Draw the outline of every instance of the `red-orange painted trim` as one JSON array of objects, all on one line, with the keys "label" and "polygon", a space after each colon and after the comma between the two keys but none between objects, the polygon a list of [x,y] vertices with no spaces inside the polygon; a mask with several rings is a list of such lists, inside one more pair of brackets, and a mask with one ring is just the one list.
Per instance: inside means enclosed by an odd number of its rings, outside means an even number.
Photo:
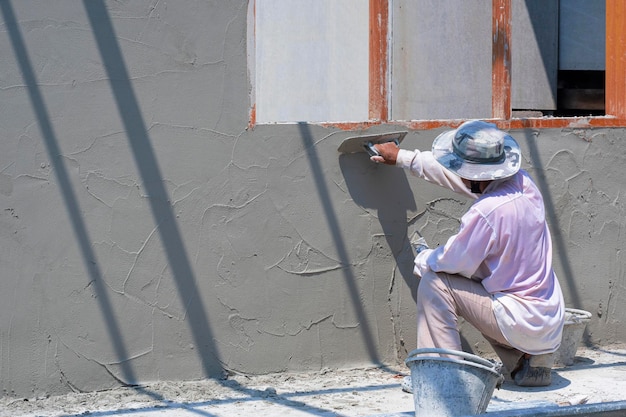
[{"label": "red-orange painted trim", "polygon": [[533,128],[537,129],[560,128],[579,128],[583,129],[592,128],[599,128],[622,127],[626,126],[626,119],[605,116],[599,117],[586,117],[564,118],[543,118],[517,119],[493,121],[498,127],[505,130],[510,129]]},{"label": "red-orange painted trim", "polygon": [[605,84],[605,113],[621,118],[626,118],[626,2],[623,0],[606,0],[606,61]]},{"label": "red-orange painted trim", "polygon": [[[603,116],[599,117],[578,117],[556,118],[549,117],[543,118],[509,119],[510,120],[494,119],[483,119],[496,125],[500,128],[505,130],[512,129],[533,128],[537,129],[560,128],[579,128],[583,129],[594,128],[626,127],[626,118],[619,118],[608,116]],[[397,126],[411,130],[427,130],[441,128],[454,128],[460,125],[464,120],[421,120],[406,122],[386,122],[385,124],[392,126]],[[321,125],[327,127],[332,127],[344,130],[365,130],[371,127],[383,124],[379,122],[356,122],[352,123],[322,123]]]},{"label": "red-orange painted trim", "polygon": [[388,21],[389,17],[388,6],[388,0],[370,0],[369,5],[369,115],[369,119],[375,121],[384,121],[388,119],[387,87],[388,37]]},{"label": "red-orange painted trim", "polygon": [[492,48],[492,118],[508,120],[511,116],[511,55],[510,50],[511,28],[511,0],[493,0],[492,5],[492,37],[493,41]]},{"label": "red-orange painted trim", "polygon": [[249,118],[248,129],[253,129],[256,124],[256,105],[257,104],[253,103],[250,110],[249,114]]},{"label": "red-orange painted trim", "polygon": [[[252,100],[256,100],[256,94],[251,95],[251,105],[249,113],[248,129],[253,129],[256,124],[256,102]],[[254,49],[256,50],[256,0],[252,0],[253,2],[252,7],[252,11],[253,39],[252,41],[254,45]],[[255,54],[257,52],[253,51],[251,53]],[[253,88],[257,88],[254,85],[253,83]],[[256,65],[256,58],[255,63]]]}]

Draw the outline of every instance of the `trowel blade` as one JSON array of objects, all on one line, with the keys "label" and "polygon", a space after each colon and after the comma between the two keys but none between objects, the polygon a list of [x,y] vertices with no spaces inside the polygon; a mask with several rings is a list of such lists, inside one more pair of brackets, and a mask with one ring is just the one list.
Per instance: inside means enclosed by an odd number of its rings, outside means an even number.
[{"label": "trowel blade", "polygon": [[404,138],[408,132],[406,131],[400,131],[396,132],[392,132],[357,136],[347,138],[342,142],[338,148],[339,153],[350,153],[367,152],[367,145],[369,144],[373,145],[382,143],[395,141],[399,144]]}]

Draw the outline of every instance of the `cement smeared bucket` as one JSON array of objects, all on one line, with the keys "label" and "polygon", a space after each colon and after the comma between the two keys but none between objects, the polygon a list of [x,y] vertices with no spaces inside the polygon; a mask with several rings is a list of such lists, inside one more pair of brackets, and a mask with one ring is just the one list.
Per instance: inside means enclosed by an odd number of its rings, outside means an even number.
[{"label": "cement smeared bucket", "polygon": [[554,362],[555,366],[569,366],[574,364],[575,355],[583,336],[586,327],[591,318],[592,314],[586,311],[570,308],[565,308],[565,321],[563,329],[563,334],[561,344],[559,348],[554,354]]},{"label": "cement smeared bucket", "polygon": [[503,379],[495,364],[487,360],[468,353],[453,350],[434,348],[415,349],[410,353],[405,362],[411,371],[411,379],[416,417],[449,417],[471,415],[484,413],[493,394],[494,389],[502,383]]}]

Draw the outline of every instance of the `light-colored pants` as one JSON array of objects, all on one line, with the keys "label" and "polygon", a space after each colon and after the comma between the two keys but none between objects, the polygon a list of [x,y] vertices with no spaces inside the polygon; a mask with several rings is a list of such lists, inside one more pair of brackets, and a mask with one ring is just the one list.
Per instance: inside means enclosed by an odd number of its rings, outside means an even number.
[{"label": "light-colored pants", "polygon": [[[458,351],[462,350],[460,335],[458,328],[458,317],[462,317],[479,331],[491,345],[502,361],[504,366],[509,372],[515,369],[524,352],[510,346],[504,337],[497,323],[492,306],[492,297],[484,288],[481,283],[461,276],[429,271],[421,279],[418,287],[417,298],[417,348],[439,348],[450,349]],[[552,355],[540,355],[531,357],[531,366],[552,367]]]}]

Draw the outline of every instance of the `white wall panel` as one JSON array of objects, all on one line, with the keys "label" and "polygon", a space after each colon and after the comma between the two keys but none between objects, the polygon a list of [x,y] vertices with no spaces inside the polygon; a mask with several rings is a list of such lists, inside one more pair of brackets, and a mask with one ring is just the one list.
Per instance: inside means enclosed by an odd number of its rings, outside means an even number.
[{"label": "white wall panel", "polygon": [[512,4],[511,51],[511,104],[513,109],[556,110],[556,99],[558,60],[558,14],[559,0],[514,0]]},{"label": "white wall panel", "polygon": [[456,0],[402,0],[393,2],[392,102],[391,111],[393,120],[484,118],[491,117],[492,17],[492,5],[490,1],[476,0],[460,2]]}]

